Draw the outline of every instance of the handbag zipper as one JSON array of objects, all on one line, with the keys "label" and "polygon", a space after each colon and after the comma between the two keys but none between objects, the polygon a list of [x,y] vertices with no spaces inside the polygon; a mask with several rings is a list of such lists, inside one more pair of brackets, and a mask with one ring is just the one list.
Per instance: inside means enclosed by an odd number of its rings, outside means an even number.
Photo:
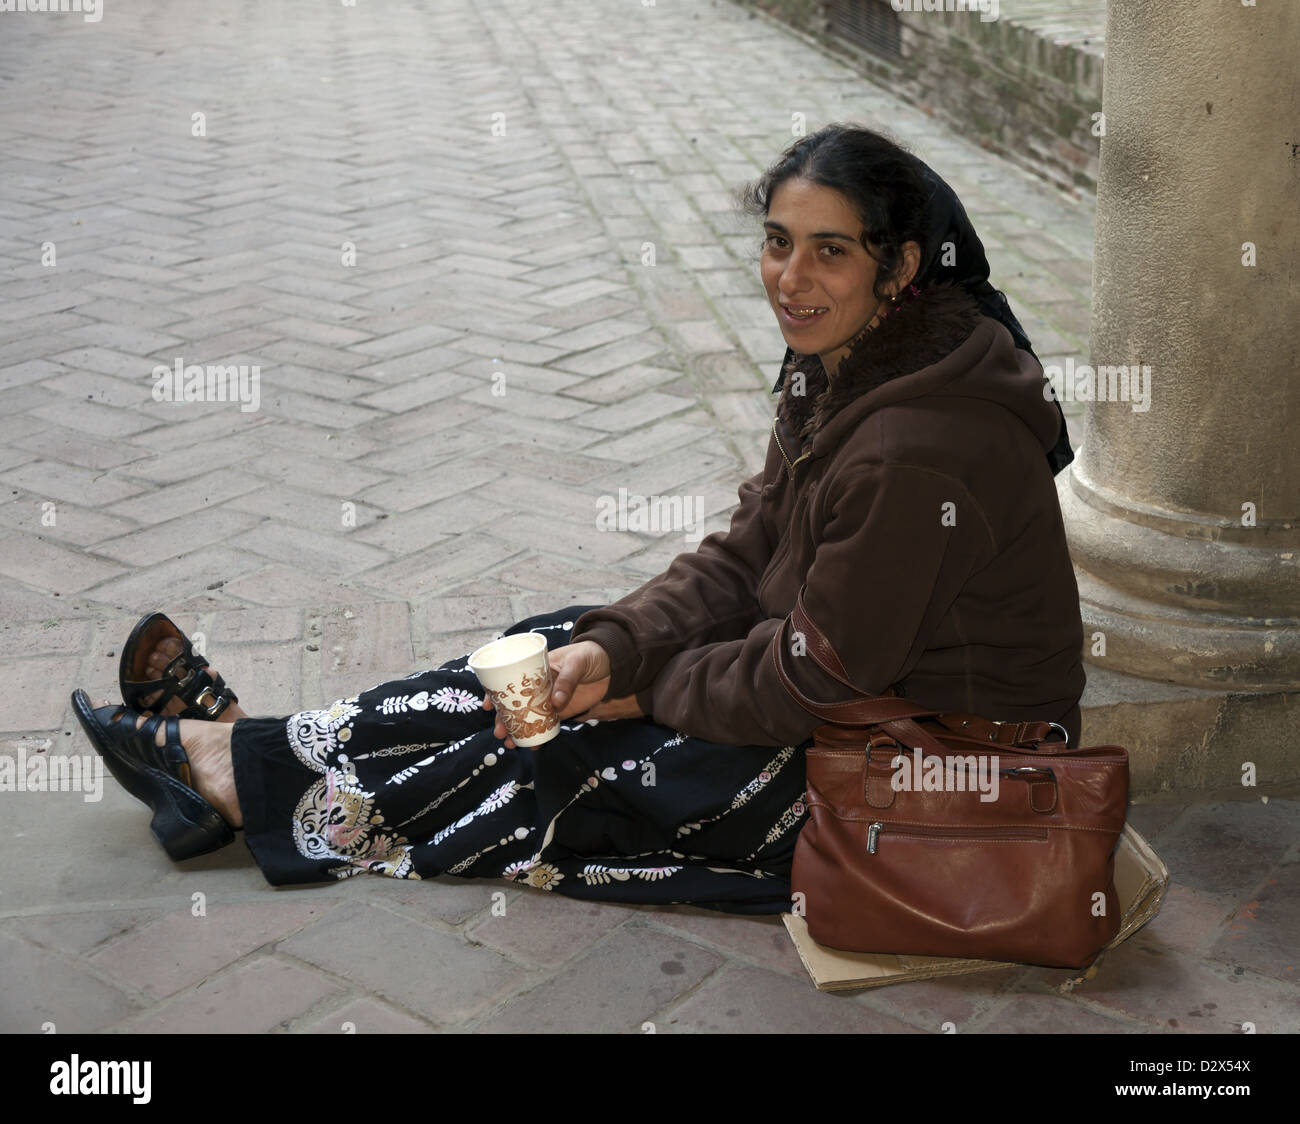
[{"label": "handbag zipper", "polygon": [[876,855],[880,833],[888,826],[891,833],[914,835],[936,838],[949,838],[965,840],[996,839],[1006,839],[1031,841],[1047,839],[1046,829],[1004,828],[977,828],[965,829],[949,827],[929,827],[894,824],[888,825],[878,821],[868,824],[867,853]]}]

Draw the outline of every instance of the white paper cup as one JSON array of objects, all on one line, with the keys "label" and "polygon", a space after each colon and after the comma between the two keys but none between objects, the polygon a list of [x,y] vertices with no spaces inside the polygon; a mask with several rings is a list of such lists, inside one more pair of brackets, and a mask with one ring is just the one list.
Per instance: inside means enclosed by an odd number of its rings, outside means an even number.
[{"label": "white paper cup", "polygon": [[559,720],[550,697],[552,680],[545,637],[538,633],[526,632],[501,637],[478,648],[468,656],[468,665],[492,697],[495,709],[515,743],[521,747],[536,747],[548,742],[559,733]]}]

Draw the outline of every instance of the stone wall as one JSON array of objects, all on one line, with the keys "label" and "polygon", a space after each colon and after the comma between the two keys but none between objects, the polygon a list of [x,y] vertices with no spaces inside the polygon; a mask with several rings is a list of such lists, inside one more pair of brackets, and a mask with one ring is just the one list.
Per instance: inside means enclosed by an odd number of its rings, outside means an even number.
[{"label": "stone wall", "polygon": [[[973,140],[1073,193],[1096,190],[1100,138],[1094,135],[1094,114],[1101,111],[1103,32],[1095,4],[1087,14],[1095,33],[1089,31],[1087,18],[1053,22],[1041,7],[1025,7],[1025,22],[1017,22],[1017,0],[1002,0],[997,20],[983,21],[977,12],[899,12],[901,57],[890,58],[855,44],[840,31],[846,12],[874,4],[887,9],[886,18],[894,17],[887,0],[736,0],[743,5],[765,12],[819,41],[871,80],[891,89],[960,130]],[[1057,2],[1055,14],[1070,6]]]}]

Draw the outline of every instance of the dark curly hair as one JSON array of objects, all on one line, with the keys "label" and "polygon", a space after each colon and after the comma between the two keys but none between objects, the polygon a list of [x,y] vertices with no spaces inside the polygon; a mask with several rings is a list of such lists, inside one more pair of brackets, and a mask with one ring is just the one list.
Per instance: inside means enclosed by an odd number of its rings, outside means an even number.
[{"label": "dark curly hair", "polygon": [[[905,264],[901,247],[911,240],[924,246],[926,204],[929,194],[915,159],[900,143],[883,134],[857,125],[834,123],[792,143],[760,178],[732,192],[740,211],[760,221],[766,220],[776,188],[797,177],[834,190],[848,198],[863,227],[861,246],[879,264],[872,294],[879,300],[887,299],[886,285],[898,278]],[[791,395],[792,380],[786,378],[780,409],[796,430],[806,437],[814,426],[818,410],[829,389],[823,372],[821,387],[807,387],[805,395]]]}]

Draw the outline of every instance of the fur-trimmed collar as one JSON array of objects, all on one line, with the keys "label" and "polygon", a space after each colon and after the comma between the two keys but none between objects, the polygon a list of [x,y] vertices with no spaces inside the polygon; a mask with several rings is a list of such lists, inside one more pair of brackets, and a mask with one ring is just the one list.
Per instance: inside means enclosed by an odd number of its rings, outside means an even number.
[{"label": "fur-trimmed collar", "polygon": [[[784,379],[777,413],[788,442],[800,449],[807,448],[812,438],[843,406],[891,379],[918,371],[944,358],[966,340],[978,324],[982,312],[974,298],[961,285],[946,283],[924,289],[859,338],[841,364],[834,378],[829,380],[819,355],[794,353],[782,373]],[[803,395],[793,393],[800,381],[795,375],[803,374]]]}]

